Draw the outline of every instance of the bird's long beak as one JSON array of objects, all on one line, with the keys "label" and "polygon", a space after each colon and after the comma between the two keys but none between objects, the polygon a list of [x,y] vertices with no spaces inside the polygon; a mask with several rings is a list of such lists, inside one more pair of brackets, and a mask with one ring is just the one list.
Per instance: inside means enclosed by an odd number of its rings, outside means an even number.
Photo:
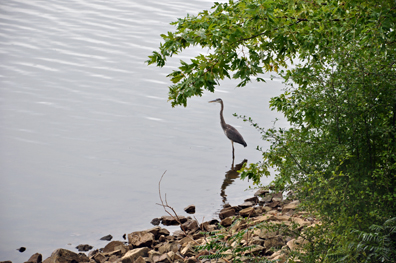
[{"label": "bird's long beak", "polygon": [[216,102],[216,100],[212,100],[207,103],[212,103]]}]

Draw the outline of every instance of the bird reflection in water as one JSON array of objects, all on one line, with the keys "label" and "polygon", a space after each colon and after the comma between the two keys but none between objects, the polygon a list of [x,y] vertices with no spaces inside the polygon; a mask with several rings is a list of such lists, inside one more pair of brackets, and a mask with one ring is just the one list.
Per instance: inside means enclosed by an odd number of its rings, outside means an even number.
[{"label": "bird reflection in water", "polygon": [[230,170],[226,172],[225,177],[223,183],[221,187],[221,192],[220,194],[222,198],[223,203],[226,204],[227,200],[227,196],[225,193],[226,188],[233,183],[235,179],[239,178],[239,171],[247,161],[245,158],[241,163],[235,165],[235,168],[233,164],[232,165]]}]

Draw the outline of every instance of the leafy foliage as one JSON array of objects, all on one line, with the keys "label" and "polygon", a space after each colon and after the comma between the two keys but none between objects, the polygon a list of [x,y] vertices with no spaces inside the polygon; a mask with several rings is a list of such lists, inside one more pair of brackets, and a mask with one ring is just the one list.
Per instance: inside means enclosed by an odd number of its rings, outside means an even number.
[{"label": "leafy foliage", "polygon": [[[215,3],[211,11],[203,11],[196,16],[188,16],[173,23],[176,27],[175,31],[162,36],[165,41],[149,58],[148,63],[163,67],[168,57],[175,55],[189,47],[198,46],[209,49],[209,54],[196,56],[189,62],[181,61],[181,67],[169,74],[173,84],[169,89],[169,99],[173,105],[187,105],[187,98],[201,95],[205,89],[213,92],[216,85],[224,78],[240,79],[239,86],[244,86],[252,80],[263,81],[261,74],[267,72],[277,72],[285,81],[287,88],[283,94],[270,100],[271,109],[281,111],[290,123],[290,129],[262,128],[248,117],[242,117],[260,131],[264,139],[271,142],[271,148],[262,150],[263,161],[246,167],[242,175],[251,179],[257,184],[262,176],[268,176],[273,168],[277,173],[273,184],[279,190],[293,190],[308,211],[317,213],[324,225],[312,229],[310,235],[317,238],[303,262],[330,261],[328,255],[335,255],[358,239],[351,233],[352,229],[368,232],[370,225],[380,225],[396,215],[396,3],[392,0],[378,1],[340,1],[248,0],[230,1],[225,3]],[[342,257],[347,261],[353,262],[353,257]],[[375,253],[368,249],[363,253]]]}]

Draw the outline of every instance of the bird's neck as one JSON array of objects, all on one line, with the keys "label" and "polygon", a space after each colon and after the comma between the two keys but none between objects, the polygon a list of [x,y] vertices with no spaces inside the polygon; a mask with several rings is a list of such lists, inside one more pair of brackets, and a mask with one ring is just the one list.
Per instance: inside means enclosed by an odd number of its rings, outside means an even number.
[{"label": "bird's neck", "polygon": [[220,103],[221,105],[220,116],[220,120],[223,131],[224,130],[226,129],[226,125],[223,115],[223,111],[224,107],[222,102]]}]

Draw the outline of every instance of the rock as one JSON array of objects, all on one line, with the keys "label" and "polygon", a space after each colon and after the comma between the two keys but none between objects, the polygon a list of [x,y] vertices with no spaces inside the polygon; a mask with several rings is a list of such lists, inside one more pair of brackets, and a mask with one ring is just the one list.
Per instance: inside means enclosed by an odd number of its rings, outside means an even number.
[{"label": "rock", "polygon": [[256,196],[249,198],[244,200],[244,202],[253,202],[255,204],[259,203],[259,198]]},{"label": "rock", "polygon": [[228,217],[224,219],[219,223],[224,227],[227,227],[231,225],[233,223],[233,219],[230,217]]},{"label": "rock", "polygon": [[90,261],[88,257],[84,254],[83,253],[79,254],[73,252],[65,249],[57,249],[52,253],[50,257],[45,260],[44,262],[57,263],[65,263],[74,262],[79,263],[84,262],[88,262]]},{"label": "rock", "polygon": [[[161,219],[162,224],[167,226],[172,225],[179,225],[179,222],[178,222],[176,217],[168,216],[162,216]],[[183,216],[178,216],[178,217],[182,224],[187,221],[187,218]]]},{"label": "rock", "polygon": [[286,244],[285,243],[282,237],[283,236],[278,235],[278,236],[273,237],[265,240],[264,242],[264,246],[267,250],[274,247],[275,248],[281,247]]},{"label": "rock", "polygon": [[278,215],[277,216],[273,216],[269,219],[271,220],[276,221],[288,221],[292,218],[290,216],[282,215]]},{"label": "rock", "polygon": [[42,255],[38,253],[36,253],[30,257],[25,263],[42,263]]},{"label": "rock", "polygon": [[267,206],[263,206],[262,208],[263,212],[268,212],[272,210],[272,208]]},{"label": "rock", "polygon": [[140,257],[147,257],[148,255],[149,249],[146,247],[142,247],[144,248],[139,248],[128,251],[121,259],[121,262],[124,263],[133,263]]},{"label": "rock", "polygon": [[273,194],[272,199],[272,201],[279,202],[281,202],[283,199],[283,193],[281,192],[277,192],[279,193]]},{"label": "rock", "polygon": [[104,254],[105,253],[109,253],[114,251],[120,246],[124,247],[124,243],[120,241],[113,241],[109,242],[103,249]]},{"label": "rock", "polygon": [[104,263],[107,259],[107,257],[102,253],[99,253],[95,254],[93,258],[94,260],[95,261],[99,263]]},{"label": "rock", "polygon": [[109,241],[113,238],[113,236],[109,234],[110,235],[105,236],[101,238],[100,239],[100,240]]},{"label": "rock", "polygon": [[155,239],[154,233],[153,235],[152,233],[145,231],[136,231],[138,232],[133,232],[129,234],[128,235],[128,242],[135,247],[150,247],[153,243]]},{"label": "rock", "polygon": [[188,257],[190,258],[185,259],[184,263],[195,263],[199,262],[196,258],[192,257]]},{"label": "rock", "polygon": [[201,223],[199,227],[199,229],[201,229],[203,231],[211,232],[215,230],[216,229],[216,225],[212,224],[210,224],[210,221],[206,221],[206,222]]},{"label": "rock", "polygon": [[244,253],[249,254],[255,254],[260,253],[264,250],[266,249],[263,246],[257,245],[255,247],[250,250],[248,250]]},{"label": "rock", "polygon": [[12,263],[12,261],[7,261],[9,260],[5,261],[0,261],[0,263]]},{"label": "rock", "polygon": [[159,233],[161,229],[162,228],[158,226],[147,230],[145,230],[145,232],[152,233],[154,235],[155,239],[158,239],[161,234]]},{"label": "rock", "polygon": [[181,230],[177,230],[173,232],[173,237],[178,240],[179,240],[185,237],[187,235]]},{"label": "rock", "polygon": [[304,227],[307,226],[311,225],[311,222],[307,221],[304,220],[304,219],[296,217],[290,217],[289,221],[293,222],[299,225]]},{"label": "rock", "polygon": [[150,223],[156,226],[160,224],[161,220],[160,218],[156,218],[152,219],[152,221]]},{"label": "rock", "polygon": [[190,214],[194,214],[195,213],[195,209],[196,209],[195,205],[191,205],[187,206],[185,209],[184,207],[184,211]]},{"label": "rock", "polygon": [[259,189],[259,190],[255,192],[254,196],[262,196],[270,192],[269,190],[265,189]]},{"label": "rock", "polygon": [[262,239],[269,239],[273,238],[277,236],[277,232],[272,231],[268,231],[270,230],[264,228],[263,230],[262,228],[259,234],[259,237]]},{"label": "rock", "polygon": [[186,257],[190,257],[194,255],[193,243],[192,245],[192,243],[188,243],[187,246],[184,247],[180,252],[182,256]]},{"label": "rock", "polygon": [[284,251],[283,250],[279,250],[275,252],[275,253],[268,257],[268,259],[275,261],[279,263],[284,263],[286,260],[286,255]]},{"label": "rock", "polygon": [[278,206],[279,206],[280,202],[278,201],[273,201],[275,202],[271,202],[266,205],[269,207],[274,208]]},{"label": "rock", "polygon": [[255,209],[253,207],[249,207],[244,209],[240,211],[239,210],[239,215],[243,217],[253,216],[255,215],[254,211],[255,213]]},{"label": "rock", "polygon": [[195,220],[188,220],[188,221],[182,224],[181,229],[183,230],[184,228],[184,231],[192,233],[193,232],[197,231],[199,229],[198,224],[199,223]]},{"label": "rock", "polygon": [[243,209],[249,207],[253,206],[257,203],[255,203],[251,201],[247,201],[243,203],[238,206]]},{"label": "rock", "polygon": [[17,249],[18,251],[22,253],[23,252],[27,249],[25,247],[21,247]]},{"label": "rock", "polygon": [[270,194],[268,194],[264,196],[261,200],[261,202],[267,203],[272,201],[272,195]]},{"label": "rock", "polygon": [[153,263],[171,263],[170,259],[168,258],[167,254],[163,254],[158,256],[153,256]]},{"label": "rock", "polygon": [[133,262],[136,263],[145,263],[147,262],[143,259],[144,258],[140,256]]},{"label": "rock", "polygon": [[169,236],[170,234],[170,233],[167,229],[163,228],[161,228],[158,234],[161,236],[161,235],[165,236]]},{"label": "rock", "polygon": [[267,221],[273,216],[271,215],[268,214],[254,218],[253,223],[257,224],[258,223],[265,222],[263,221]]},{"label": "rock", "polygon": [[82,251],[85,252],[91,250],[93,247],[87,244],[81,244],[77,246],[76,245],[76,249],[78,249],[78,251]]},{"label": "rock", "polygon": [[234,216],[235,214],[235,209],[231,207],[229,208],[225,208],[220,211],[219,216],[220,219],[223,219],[230,216]]},{"label": "rock", "polygon": [[291,202],[286,205],[283,206],[283,211],[286,212],[290,210],[295,210],[298,206],[300,203],[300,201],[298,200]]},{"label": "rock", "polygon": [[182,247],[183,248],[189,243],[194,242],[194,239],[190,236],[186,236],[188,237],[185,237],[178,242]]}]

